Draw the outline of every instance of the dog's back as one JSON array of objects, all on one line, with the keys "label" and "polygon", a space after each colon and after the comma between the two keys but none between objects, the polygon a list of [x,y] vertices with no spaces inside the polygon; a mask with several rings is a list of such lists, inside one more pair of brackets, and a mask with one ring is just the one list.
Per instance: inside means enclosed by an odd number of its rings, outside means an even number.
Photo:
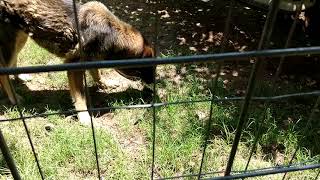
[{"label": "dog's back", "polygon": [[7,21],[18,28],[21,28],[24,32],[29,34],[31,38],[35,40],[38,44],[57,56],[64,57],[66,53],[67,53],[76,46],[77,42],[77,34],[76,34],[72,24],[72,20],[73,12],[71,8],[70,0],[0,0],[0,8],[1,14],[0,21]]}]

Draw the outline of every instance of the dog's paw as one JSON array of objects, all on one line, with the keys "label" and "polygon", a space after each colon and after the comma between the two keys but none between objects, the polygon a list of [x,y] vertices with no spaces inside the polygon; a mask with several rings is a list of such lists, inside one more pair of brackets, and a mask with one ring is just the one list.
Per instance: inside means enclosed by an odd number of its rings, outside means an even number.
[{"label": "dog's paw", "polygon": [[80,123],[83,125],[87,126],[91,125],[91,118],[88,112],[79,112],[77,115]]}]

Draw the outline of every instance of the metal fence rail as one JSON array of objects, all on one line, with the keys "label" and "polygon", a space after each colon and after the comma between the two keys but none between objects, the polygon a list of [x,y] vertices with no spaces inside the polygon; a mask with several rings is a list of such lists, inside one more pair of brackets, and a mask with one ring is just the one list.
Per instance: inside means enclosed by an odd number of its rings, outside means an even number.
[{"label": "metal fence rail", "polygon": [[[257,97],[253,95],[254,90],[261,64],[266,61],[265,57],[280,57],[281,61],[276,74],[276,79],[283,65],[284,57],[291,56],[316,55],[320,54],[320,47],[311,47],[289,48],[293,32],[296,26],[296,20],[294,21],[287,39],[284,49],[268,49],[268,46],[279,7],[280,0],[273,0],[271,4],[270,8],[261,38],[259,43],[258,50],[254,51],[240,52],[232,52],[224,53],[227,39],[229,32],[233,8],[234,0],[230,1],[220,53],[203,55],[166,58],[154,58],[140,59],[101,61],[84,62],[56,65],[26,67],[6,68],[0,68],[0,75],[49,72],[73,70],[83,70],[101,68],[122,68],[148,66],[154,66],[154,75],[157,66],[165,64],[197,63],[212,62],[218,63],[217,70],[217,76],[212,81],[211,91],[214,92],[217,88],[217,82],[221,69],[221,63],[228,60],[233,60],[255,58],[255,63],[251,73],[245,97],[217,97],[213,95],[211,99],[203,99],[188,101],[164,102],[160,103],[156,101],[156,95],[157,88],[155,82],[152,89],[154,90],[152,103],[148,104],[142,104],[95,108],[92,106],[86,78],[85,79],[86,97],[88,104],[88,109],[89,113],[107,110],[122,109],[151,108],[153,113],[152,126],[152,156],[151,173],[150,178],[154,180],[154,172],[156,157],[156,120],[156,108],[159,107],[184,104],[210,102],[210,108],[209,119],[206,125],[206,132],[203,146],[201,163],[197,174],[184,175],[175,177],[164,177],[159,179],[177,179],[186,178],[209,179],[242,179],[251,177],[264,176],[274,174],[284,173],[283,179],[290,172],[314,169],[319,169],[319,173],[313,178],[318,180],[320,171],[320,162],[307,162],[294,164],[293,160],[299,147],[296,147],[289,164],[280,166],[260,169],[248,170],[251,158],[261,137],[261,133],[257,133],[247,163],[246,168],[242,171],[232,171],[232,168],[238,148],[244,125],[246,121],[250,103],[253,101],[262,101],[266,103],[295,97],[308,96],[318,97],[310,113],[310,117],[304,130],[307,131],[309,125],[314,117],[314,112],[319,109],[320,97],[320,91],[305,92],[266,97]],[[227,166],[225,171],[215,172],[203,172],[203,165],[211,127],[213,121],[212,114],[213,104],[219,102],[230,102],[232,101],[242,101],[242,106],[231,151],[229,155]],[[24,116],[18,105],[20,118],[0,119],[1,122],[16,121],[22,121],[24,125],[39,172],[41,178],[46,179],[44,174],[31,138],[25,121],[37,117],[46,117],[59,114],[75,114],[82,111],[71,111],[52,113],[45,113],[28,116]],[[0,129],[0,146],[1,150],[14,179],[21,179],[13,158],[12,158]],[[98,179],[102,179],[100,172],[99,158],[96,144],[95,127],[91,117],[91,128],[97,169]],[[155,49],[157,49],[158,38],[157,35],[159,17],[156,12],[155,31]],[[73,1],[74,9],[76,8],[75,1]],[[78,27],[79,38],[81,32]],[[222,176],[217,176],[220,174],[225,174]],[[155,3],[155,10],[157,4]]]},{"label": "metal fence rail", "polygon": [[[188,56],[184,56],[165,58],[147,58],[141,59],[119,60],[97,61],[88,62],[74,63],[54,65],[40,66],[13,67],[0,69],[0,75],[11,74],[33,73],[50,72],[54,72],[70,70],[82,70],[86,69],[107,68],[124,68],[133,67],[154,66],[168,64],[196,63],[223,62],[229,60],[237,60],[254,58],[269,57],[295,56],[314,55],[318,55],[320,51],[320,46],[314,47],[301,47],[297,48],[277,49],[263,50],[255,51],[237,52],[233,52],[214,54],[198,55]],[[290,61],[290,59],[286,59],[286,61]],[[267,59],[263,61],[268,61]]]}]

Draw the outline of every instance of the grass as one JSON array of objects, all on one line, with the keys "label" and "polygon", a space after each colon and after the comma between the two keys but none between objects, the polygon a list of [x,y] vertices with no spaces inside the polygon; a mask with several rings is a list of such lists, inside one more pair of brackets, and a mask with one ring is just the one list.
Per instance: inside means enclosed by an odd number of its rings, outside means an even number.
[{"label": "grass", "polygon": [[[308,161],[319,162],[319,124],[313,121],[313,129],[304,130],[314,99],[305,98],[266,103],[252,103],[232,170],[244,170],[252,146],[257,134],[260,138],[248,169],[269,167],[288,163],[296,147],[299,147],[293,163]],[[148,179],[150,175],[150,169],[152,153],[152,109],[132,109],[128,110],[118,109],[106,113],[102,113],[95,118],[99,126],[96,130],[97,144],[101,172],[105,179]],[[46,179],[95,179],[97,175],[91,129],[82,125],[67,115],[55,115],[42,118],[35,118],[26,120]],[[209,118],[210,102],[166,106],[156,108],[156,148],[155,177],[164,177],[198,173],[203,149],[203,141],[206,135],[206,125]],[[158,68],[159,79],[157,84],[159,101],[168,102],[186,100],[207,99],[211,97],[213,93],[209,86],[208,77],[204,77],[202,71],[208,66],[196,65],[166,65]],[[38,113],[51,113],[72,109],[71,101],[67,89],[66,73],[44,73],[34,75],[32,80],[24,85],[17,85],[18,92],[26,98],[22,106],[24,115],[30,115]],[[203,169],[205,173],[223,171],[226,165],[234,137],[241,103],[235,102],[213,103],[212,123]],[[39,175],[22,122],[0,122],[1,127],[23,179],[39,179]],[[36,46],[32,41],[28,41],[27,45],[21,54],[19,65],[59,64],[59,59]],[[151,101],[142,93],[120,93],[109,96],[105,95],[99,96],[99,102],[114,106],[136,103],[141,103]],[[236,89],[225,87],[225,76],[221,76],[215,96],[222,97],[235,94]],[[15,118],[19,116],[16,108],[6,104],[1,107],[0,118]],[[288,177],[292,179],[309,179],[316,176],[317,171],[311,170],[302,172],[289,173]],[[3,159],[0,159],[0,173],[1,179],[10,178],[10,173]],[[289,93],[297,90],[294,85],[282,85],[279,94]],[[269,95],[274,91],[267,84],[263,84],[261,95]],[[282,174],[262,177],[252,179],[282,179]],[[174,55],[169,51],[162,56],[170,56]],[[24,88],[24,86],[31,88],[32,92]],[[210,176],[223,175],[219,173]],[[49,126],[51,130],[45,129]],[[197,179],[191,177],[187,179]]]}]

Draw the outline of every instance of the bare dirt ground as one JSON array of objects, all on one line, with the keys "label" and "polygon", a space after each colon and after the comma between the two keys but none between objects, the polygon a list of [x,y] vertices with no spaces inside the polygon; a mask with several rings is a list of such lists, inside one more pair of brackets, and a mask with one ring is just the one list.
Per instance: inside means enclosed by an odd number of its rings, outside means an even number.
[{"label": "bare dirt ground", "polygon": [[[224,35],[224,31],[229,5],[229,1],[217,0],[187,0],[183,1],[167,0],[161,0],[157,5],[152,1],[141,0],[135,1],[128,0],[116,1],[103,1],[117,16],[136,27],[157,47],[157,55],[168,54],[175,56],[184,55],[215,53],[221,51],[221,41]],[[263,28],[264,23],[266,19],[267,10],[236,1],[233,5],[232,14],[230,24],[230,30],[225,51],[243,51],[256,50]],[[309,78],[319,80],[320,76],[318,72],[320,65],[319,59],[315,56],[309,57],[288,57],[283,70],[285,80],[289,80],[287,77],[291,75],[294,77],[298,76],[297,80]],[[280,12],[271,39],[270,48],[283,48],[285,44],[290,27],[292,23],[292,14]],[[303,47],[320,45],[319,41],[305,33],[304,22],[299,21],[298,25],[294,34],[290,47]],[[248,60],[230,62],[227,68],[233,74],[235,69],[239,75],[235,77],[247,77],[250,70],[251,65]],[[274,74],[275,70],[278,65],[279,59],[273,58],[268,67],[267,76]],[[158,22],[155,17],[156,13],[159,18]],[[244,69],[241,74],[240,69]]]},{"label": "bare dirt ground", "polygon": [[[229,6],[229,1],[215,0],[197,0],[193,1],[189,0],[182,1],[168,0],[161,0],[159,4],[155,4],[151,1],[145,1],[141,0],[135,1],[130,0],[112,1],[106,1],[102,0],[114,13],[122,19],[132,24],[144,33],[150,41],[154,41],[156,33],[158,35],[159,43],[159,51],[163,52],[170,49],[179,49],[180,53],[190,54],[196,52],[200,53],[215,52],[219,49],[224,30],[226,18]],[[233,5],[230,34],[228,38],[228,51],[237,51],[252,50],[256,49],[263,27],[266,18],[267,10],[257,8],[237,1]],[[278,22],[275,27],[272,40],[271,47],[283,47],[290,25],[292,22],[290,14],[280,13]],[[308,40],[301,31],[301,27],[298,27],[291,47],[308,45]],[[154,17],[156,12],[160,19],[157,26]]]}]

